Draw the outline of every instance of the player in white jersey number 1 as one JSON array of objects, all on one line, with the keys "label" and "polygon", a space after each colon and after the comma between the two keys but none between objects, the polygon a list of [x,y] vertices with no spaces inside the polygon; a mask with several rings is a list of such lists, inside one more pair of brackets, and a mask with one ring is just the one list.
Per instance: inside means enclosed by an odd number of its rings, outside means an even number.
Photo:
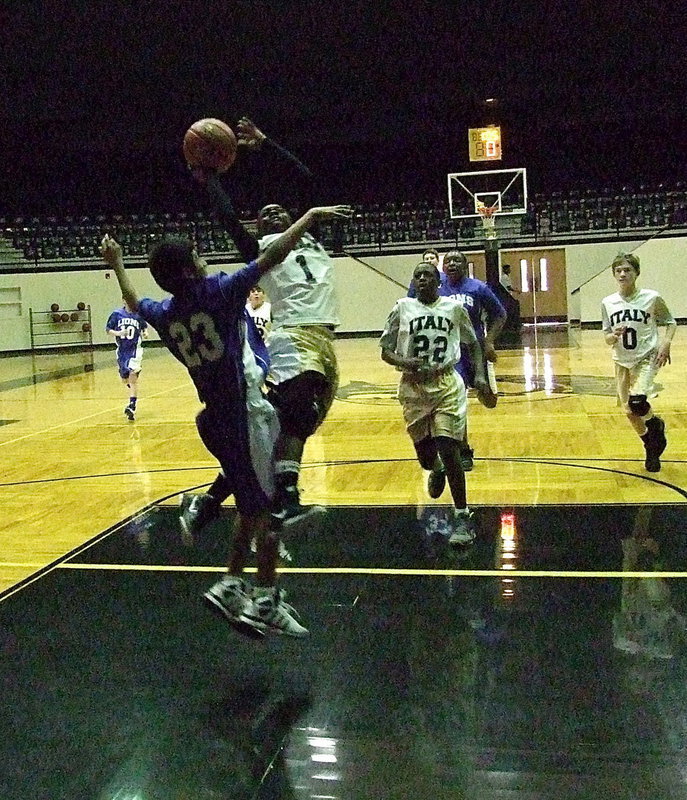
[{"label": "player in white jersey number 1", "polygon": [[[275,449],[275,491],[273,521],[285,528],[297,524],[311,516],[319,516],[325,509],[320,506],[301,504],[298,484],[305,442],[323,422],[335,398],[339,377],[336,354],[333,346],[334,332],[339,323],[334,275],[334,262],[324,247],[310,232],[306,232],[280,266],[281,276],[262,275],[261,284],[271,301],[271,330],[266,342],[270,360],[269,399],[277,409],[281,428]],[[265,205],[258,214],[257,237],[240,220],[216,173],[212,171],[193,169],[194,178],[205,185],[223,225],[247,263],[266,250],[291,224],[291,216],[283,206],[276,204]],[[229,494],[225,475],[220,473],[205,495],[186,493],[182,498],[180,521],[185,530],[196,531],[219,512],[220,505]],[[237,125],[239,144],[249,149],[271,151],[291,166],[293,172],[311,183],[313,175],[297,158],[266,137],[250,119],[243,117]],[[349,208],[342,217],[351,215]]]},{"label": "player in white jersey number 1", "polygon": [[489,389],[485,373],[483,352],[467,313],[458,301],[438,294],[440,279],[437,267],[424,261],[416,266],[413,275],[417,297],[406,297],[397,301],[388,318],[380,342],[382,359],[402,371],[398,392],[408,433],[413,442],[419,463],[430,472],[428,479],[428,493],[435,499],[443,493],[447,479],[455,505],[455,528],[448,542],[456,547],[471,544],[475,537],[472,515],[467,504],[466,481],[460,453],[460,443],[464,437],[467,408],[466,388],[462,378],[454,368],[460,357],[461,342],[468,347],[475,369],[474,385],[478,393],[487,393]]},{"label": "player in white jersey number 1", "polygon": [[[670,345],[676,330],[676,323],[662,297],[654,290],[637,288],[636,282],[640,272],[640,260],[632,254],[621,254],[615,258],[611,266],[619,291],[602,299],[602,326],[606,343],[612,347],[612,356],[615,363],[617,394],[631,424],[643,442],[645,450],[645,469],[650,472],[660,472],[660,458],[667,445],[664,420],[654,414],[648,399],[651,393],[657,371],[670,361]],[[663,340],[659,342],[658,325],[666,327]]]}]

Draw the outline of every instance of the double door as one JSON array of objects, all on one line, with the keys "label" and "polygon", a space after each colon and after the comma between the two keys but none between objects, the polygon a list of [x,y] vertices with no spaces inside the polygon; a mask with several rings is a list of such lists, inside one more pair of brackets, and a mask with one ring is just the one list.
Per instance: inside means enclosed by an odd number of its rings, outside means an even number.
[{"label": "double door", "polygon": [[500,256],[500,264],[511,264],[511,278],[515,289],[520,290],[514,295],[520,304],[520,314],[523,322],[546,322],[557,321],[566,322],[568,318],[565,248],[550,248],[548,249],[501,251]]}]

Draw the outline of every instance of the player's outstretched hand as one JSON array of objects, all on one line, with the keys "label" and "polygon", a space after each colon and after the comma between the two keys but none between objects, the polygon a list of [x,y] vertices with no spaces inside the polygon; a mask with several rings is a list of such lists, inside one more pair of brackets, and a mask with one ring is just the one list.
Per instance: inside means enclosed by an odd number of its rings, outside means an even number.
[{"label": "player's outstretched hand", "polygon": [[237,141],[238,145],[243,146],[250,150],[254,150],[259,148],[266,137],[249,118],[244,116],[238,122],[236,130],[237,136]]},{"label": "player's outstretched hand", "polygon": [[122,249],[120,244],[108,234],[105,234],[101,242],[101,253],[106,263],[113,267],[122,257]]},{"label": "player's outstretched hand", "polygon": [[660,345],[655,358],[655,362],[656,366],[660,368],[671,362],[670,351],[670,342],[665,342]]},{"label": "player's outstretched hand", "polygon": [[353,208],[348,205],[337,205],[333,206],[313,207],[310,212],[318,219],[328,219],[337,218],[350,219],[353,214]]}]

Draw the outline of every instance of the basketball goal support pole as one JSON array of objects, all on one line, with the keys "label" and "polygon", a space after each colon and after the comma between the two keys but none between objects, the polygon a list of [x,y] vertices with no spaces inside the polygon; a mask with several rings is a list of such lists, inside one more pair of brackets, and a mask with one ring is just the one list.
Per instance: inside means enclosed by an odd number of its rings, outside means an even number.
[{"label": "basketball goal support pole", "polygon": [[485,239],[485,246],[486,282],[491,287],[498,286],[500,280],[499,265],[499,251],[498,240],[494,239]]}]

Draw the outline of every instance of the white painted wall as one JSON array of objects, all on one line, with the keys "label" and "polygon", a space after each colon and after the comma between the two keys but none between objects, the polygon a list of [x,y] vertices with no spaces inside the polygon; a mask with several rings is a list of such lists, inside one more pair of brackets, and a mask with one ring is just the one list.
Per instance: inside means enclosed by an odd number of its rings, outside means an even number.
[{"label": "white painted wall", "polygon": [[[46,311],[56,302],[62,310],[76,308],[78,301],[91,305],[93,342],[97,344],[113,341],[105,333],[104,326],[111,311],[121,305],[121,296],[113,272],[95,267],[86,271],[54,273],[0,274],[0,299],[4,289],[19,289],[21,301],[21,312],[19,316],[5,316],[0,306],[0,352],[31,349],[29,310]],[[335,274],[340,303],[341,332],[380,331],[395,301],[406,293],[404,289],[350,257],[335,258]],[[414,267],[420,259],[417,255],[364,258],[372,266],[402,283],[405,288]],[[141,295],[161,299],[165,295],[156,285],[147,269],[142,267],[129,267],[132,280]],[[212,268],[232,272],[240,265],[228,264]],[[14,308],[6,307],[5,314],[14,312]],[[59,336],[49,340],[59,343]],[[151,330],[151,340],[157,336]]]},{"label": "white painted wall", "polygon": [[[35,311],[45,311],[50,309],[51,304],[56,303],[64,310],[76,308],[79,301],[91,306],[93,337],[94,344],[113,340],[105,334],[104,326],[111,311],[122,304],[120,291],[113,274],[102,269],[93,269],[85,271],[19,274],[0,274],[0,296],[3,289],[19,287],[21,300],[21,312],[19,316],[5,316],[0,305],[0,351],[27,350],[31,347],[29,308]],[[161,296],[147,269],[143,268],[132,268],[131,273],[140,291],[155,297]],[[59,342],[61,337],[52,337],[52,341]],[[53,330],[60,330],[60,326],[56,325]],[[69,325],[65,324],[63,330],[69,329]]]},{"label": "white painted wall", "polygon": [[[617,286],[611,274],[610,264],[620,251],[627,252],[633,251],[640,260],[641,273],[638,282],[641,286],[654,289],[662,295],[675,317],[687,318],[687,237],[664,239],[659,238],[645,243],[627,242],[610,244],[576,245],[565,248],[569,292],[600,269],[608,265],[602,274],[594,278],[579,291],[579,318],[584,322],[601,321],[600,303],[603,297],[615,291]],[[569,296],[570,318],[576,318],[573,313],[575,298]]]},{"label": "white painted wall", "polygon": [[[608,268],[574,295],[574,289],[612,261],[621,248],[626,251],[638,246],[636,252],[641,262],[641,284],[660,291],[676,317],[687,318],[687,238],[658,239],[642,244],[638,242],[579,244],[566,246],[566,254],[569,318],[590,322],[600,321],[600,300],[615,289],[615,284]],[[112,273],[100,267],[83,271],[73,272],[0,274],[0,296],[15,296],[13,290],[18,288],[21,300],[20,314],[15,316],[16,308],[0,305],[0,352],[30,349],[29,308],[46,311],[54,301],[63,309],[74,309],[80,300],[92,306],[93,340],[96,344],[110,341],[104,331],[104,325],[111,311],[120,305],[121,299],[116,281]],[[336,257],[335,264],[337,288],[340,301],[341,332],[376,332],[382,329],[388,313],[396,300],[403,295],[413,269],[419,260],[422,250],[418,249],[417,254],[362,257],[370,266],[398,281],[400,286],[350,257]],[[131,275],[140,293],[156,298],[163,296],[145,267],[131,267]],[[222,266],[228,273],[238,268],[236,263]]]}]

